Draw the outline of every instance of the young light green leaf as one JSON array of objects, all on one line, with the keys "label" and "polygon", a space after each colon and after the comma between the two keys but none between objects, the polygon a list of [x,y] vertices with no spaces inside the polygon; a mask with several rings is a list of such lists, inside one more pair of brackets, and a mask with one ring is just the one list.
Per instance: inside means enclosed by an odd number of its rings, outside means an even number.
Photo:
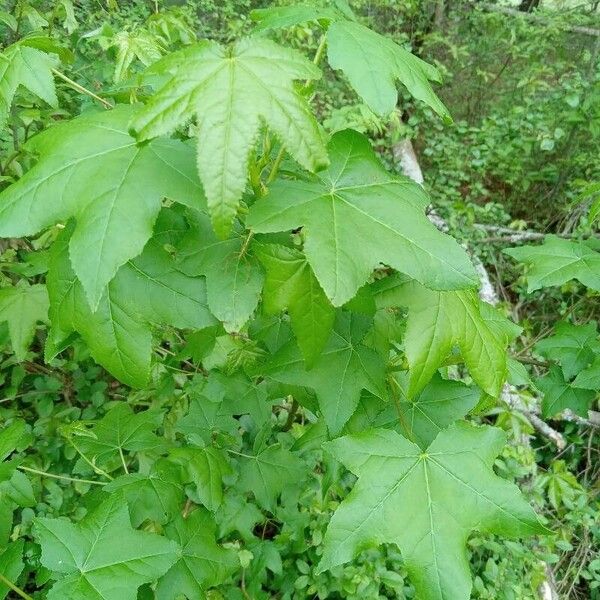
[{"label": "young light green leaf", "polygon": [[389,542],[398,545],[418,597],[422,600],[466,600],[470,597],[471,583],[468,557],[465,546],[468,534],[474,530],[510,537],[545,533],[533,510],[522,497],[516,486],[495,475],[492,464],[507,440],[499,429],[457,423],[440,432],[426,451],[391,430],[380,429],[340,438],[326,444],[327,450],[357,476],[358,480],[350,494],[344,499],[332,518],[325,536],[323,556],[319,567],[321,571],[349,561],[363,548]]},{"label": "young light green leaf", "polygon": [[421,187],[406,178],[388,174],[374,153],[367,138],[351,129],[334,134],[329,146],[331,167],[309,181],[277,181],[271,188],[268,196],[259,200],[251,209],[246,225],[258,233],[278,232],[302,227],[305,238],[305,254],[322,288],[335,306],[341,306],[353,297],[380,263],[384,263],[435,289],[454,289],[476,286],[477,277],[466,253],[452,238],[438,231],[425,215],[425,207],[430,202]]},{"label": "young light green leaf", "polygon": [[525,263],[528,268],[526,274],[529,292],[545,287],[561,285],[575,278],[589,288],[600,291],[600,253],[595,251],[584,241],[567,240],[554,236],[548,235],[542,245],[530,245],[506,249],[504,252],[520,262]]},{"label": "young light green leaf", "polygon": [[404,282],[399,278],[387,278],[376,285],[377,301],[380,308],[388,306],[408,306],[407,324],[404,345],[410,368],[408,394],[411,398],[424,388],[435,372],[444,362],[455,346],[459,348],[472,377],[479,387],[491,396],[497,396],[506,378],[507,371],[506,352],[509,341],[521,330],[503,317],[492,307],[480,301],[475,291],[462,291],[440,292],[430,290],[415,282]]},{"label": "young light green leaf", "polygon": [[542,401],[542,416],[545,418],[551,417],[567,409],[571,410],[582,417],[587,417],[587,413],[597,393],[594,390],[579,388],[573,383],[569,383],[565,378],[562,371],[559,367],[554,366],[550,368],[549,373],[543,377],[535,380],[535,384],[544,394]]},{"label": "young light green leaf", "polygon": [[89,347],[93,357],[116,377],[132,386],[143,387],[149,378],[152,346],[151,324],[164,324],[178,327],[203,328],[216,322],[207,308],[205,283],[202,279],[190,277],[179,271],[171,256],[156,243],[149,242],[141,256],[124,265],[107,287],[95,312],[90,311],[82,286],[71,267],[68,254],[69,239],[71,228],[67,227],[61,234],[52,248],[47,284],[50,297],[50,319],[52,323],[52,333],[46,355],[50,358],[60,347],[59,343],[73,331],[79,332]]},{"label": "young light green leaf", "polygon": [[447,122],[452,122],[451,117],[447,109],[433,91],[429,81],[440,82],[440,76],[436,68],[403,49],[390,39],[381,35],[358,23],[344,20],[334,22],[327,31],[328,59],[331,68],[343,70],[352,86],[368,106],[379,115],[388,115],[395,107],[399,98],[395,83],[398,78],[414,97],[426,103]]},{"label": "young light green leaf", "polygon": [[335,329],[326,347],[310,369],[306,369],[302,356],[294,342],[288,343],[269,360],[264,372],[267,377],[283,383],[309,387],[315,390],[319,403],[319,407],[331,434],[338,435],[357,407],[362,389],[367,390],[381,398],[387,398],[385,383],[385,365],[377,353],[361,343],[372,321],[357,314],[343,313],[338,317]]},{"label": "young light green leaf", "polygon": [[206,279],[208,305],[213,313],[223,324],[226,330],[235,332],[240,330],[252,315],[259,301],[264,279],[264,275],[251,246],[245,245],[245,241],[240,232],[234,232],[232,237],[222,240],[215,235],[211,227],[209,218],[199,213],[194,216],[191,228],[177,246],[177,259],[179,267],[183,272],[191,276],[204,275]]},{"label": "young light green leaf", "polygon": [[468,386],[460,382],[442,379],[439,374],[435,374],[430,382],[413,401],[399,401],[400,424],[406,431],[408,437],[416,442],[421,448],[426,449],[433,441],[440,431],[467,414],[470,410],[476,406],[481,394],[480,390],[473,386]]},{"label": "young light green leaf", "polygon": [[73,524],[65,519],[36,518],[35,523],[35,535],[42,548],[41,562],[58,580],[53,586],[47,596],[49,600],[105,600],[112,597],[121,600],[136,600],[137,590],[142,584],[153,582],[163,575],[177,561],[177,543],[155,534],[132,530],[127,506],[118,494],[113,494],[78,524]]},{"label": "young light green leaf", "polygon": [[186,517],[180,516],[165,528],[166,536],[177,542],[182,550],[177,561],[159,581],[156,590],[156,600],[173,600],[183,595],[189,599],[204,598],[206,589],[222,584],[239,566],[235,550],[225,549],[216,544],[215,536],[216,526],[213,518],[207,510],[197,509]]},{"label": "young light green leaf", "polygon": [[258,504],[264,509],[273,512],[276,500],[281,493],[291,485],[298,483],[305,475],[306,469],[301,459],[295,454],[277,444],[275,444],[262,450],[253,456],[240,456],[240,477],[236,485],[243,492],[252,492]]},{"label": "young light green leaf", "polygon": [[328,340],[335,320],[335,310],[320,286],[305,257],[300,251],[280,245],[266,244],[260,246],[257,254],[266,271],[266,277],[263,293],[263,307],[268,314],[276,314],[284,310],[288,311],[293,331],[308,367],[312,366]]},{"label": "young light green leaf", "polygon": [[30,285],[23,280],[17,285],[12,287],[0,288],[0,322],[6,321],[14,353],[19,361],[24,360],[35,333],[37,323],[48,323],[48,317],[49,301],[46,286],[39,284]]},{"label": "young light green leaf", "polygon": [[571,379],[591,364],[595,356],[600,353],[600,344],[596,323],[593,321],[584,325],[574,325],[563,322],[556,326],[554,335],[544,338],[535,345],[535,351],[549,359],[557,361],[561,366],[566,379]]},{"label": "young light green leaf", "polygon": [[29,46],[25,41],[20,41],[6,48],[0,55],[0,129],[4,129],[13,99],[18,88],[22,86],[53,107],[58,107],[58,102],[52,72],[53,68],[57,67],[59,62],[57,56],[50,54]]},{"label": "young light green leaf", "polygon": [[321,133],[305,98],[295,90],[293,80],[320,78],[320,70],[300,54],[264,39],[249,38],[236,42],[230,49],[213,42],[205,41],[170,55],[153,66],[151,71],[172,76],[130,123],[142,140],[169,132],[196,116],[198,127],[198,168],[207,197],[209,210],[215,230],[221,238],[229,234],[247,179],[249,156],[263,120],[276,135],[288,151],[304,168],[314,171],[327,165],[328,161]]},{"label": "young light green leaf", "polygon": [[0,236],[11,237],[31,235],[56,223],[75,217],[77,222],[69,247],[72,264],[93,310],[97,308],[108,284],[121,265],[140,254],[150,237],[164,197],[199,209],[205,205],[202,190],[194,168],[193,149],[179,140],[159,139],[140,146],[127,132],[126,125],[136,109],[131,107],[120,107],[103,113],[82,116],[49,129],[31,140],[30,150],[40,155],[40,161],[19,180],[0,194]]}]

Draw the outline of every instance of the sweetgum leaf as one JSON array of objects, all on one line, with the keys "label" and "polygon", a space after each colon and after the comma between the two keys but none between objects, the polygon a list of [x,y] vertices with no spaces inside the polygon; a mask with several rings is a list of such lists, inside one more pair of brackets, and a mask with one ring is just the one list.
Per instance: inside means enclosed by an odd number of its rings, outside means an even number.
[{"label": "sweetgum leaf", "polygon": [[507,374],[506,351],[508,344],[521,329],[509,321],[491,306],[480,301],[475,291],[468,290],[462,291],[439,292],[427,289],[416,282],[408,282],[397,277],[389,277],[375,286],[378,296],[377,301],[380,308],[388,306],[408,306],[408,314],[404,345],[410,368],[408,395],[412,397],[425,387],[437,369],[441,366],[454,347],[458,347],[474,381],[490,396],[498,396]]},{"label": "sweetgum leaf", "polygon": [[567,323],[560,323],[556,326],[554,335],[544,338],[535,345],[535,350],[547,358],[559,362],[561,366],[566,379],[571,379],[592,363],[596,354],[600,353],[600,344],[596,323],[593,321],[584,325],[574,325]]},{"label": "sweetgum leaf", "polygon": [[90,431],[91,435],[82,436],[78,438],[77,445],[85,455],[99,465],[106,464],[108,460],[118,458],[123,451],[139,452],[153,450],[164,446],[165,440],[154,433],[162,421],[161,413],[151,410],[135,413],[127,403],[119,403],[109,410],[103,418],[94,424]]},{"label": "sweetgum leaf", "polygon": [[545,287],[561,285],[573,279],[580,281],[583,285],[600,292],[600,254],[583,241],[566,240],[552,235],[547,235],[542,245],[530,245],[505,249],[504,252],[527,266],[527,279],[529,292]]},{"label": "sweetgum leaf", "polygon": [[229,238],[220,239],[213,233],[208,216],[198,213],[191,219],[193,225],[177,245],[177,259],[179,267],[183,272],[191,276],[206,276],[207,300],[211,311],[223,324],[227,331],[239,331],[252,315],[258,304],[264,279],[263,272],[253,251],[252,244],[243,251],[245,239],[237,230]]},{"label": "sweetgum leaf", "polygon": [[283,383],[309,387],[315,390],[318,400],[320,410],[331,434],[338,435],[357,407],[362,389],[367,390],[381,398],[387,398],[385,386],[385,366],[379,355],[373,350],[361,344],[367,330],[371,324],[370,319],[355,314],[343,313],[338,316],[335,328],[326,347],[310,369],[306,369],[303,358],[294,342],[288,343],[271,358],[265,367],[265,376]]},{"label": "sweetgum leaf", "polygon": [[506,436],[498,429],[458,423],[440,432],[426,451],[391,430],[379,429],[337,439],[326,444],[325,448],[359,478],[357,483],[333,515],[325,536],[323,556],[319,567],[321,571],[349,561],[361,550],[369,546],[392,542],[399,547],[419,600],[466,600],[470,597],[471,581],[466,543],[468,535],[474,530],[511,537],[544,533],[535,513],[523,498],[515,485],[495,475],[493,468],[494,460],[506,442]]},{"label": "sweetgum leaf", "polygon": [[54,519],[38,518],[34,521],[35,536],[42,549],[41,563],[50,570],[58,581],[53,585],[47,596],[49,600],[105,600],[112,598],[123,600],[136,600],[137,590],[142,584],[155,581],[167,571],[177,560],[177,543],[152,533],[132,530],[127,506],[118,494],[113,494],[79,523],[74,524],[63,518]]},{"label": "sweetgum leaf", "polygon": [[47,284],[50,297],[50,317],[53,331],[45,354],[50,357],[60,349],[60,342],[73,331],[79,332],[90,349],[93,357],[116,377],[129,385],[143,387],[149,378],[152,347],[151,324],[161,324],[179,327],[202,328],[215,322],[207,307],[205,282],[200,278],[190,277],[179,271],[172,257],[156,243],[149,242],[141,256],[124,265],[107,287],[95,312],[90,311],[82,286],[71,267],[68,250],[71,227],[67,227],[58,237],[52,249]]},{"label": "sweetgum leaf", "polygon": [[239,566],[235,550],[225,549],[216,544],[215,536],[216,526],[211,515],[206,510],[199,508],[186,517],[179,516],[165,528],[165,535],[178,543],[181,549],[178,560],[159,581],[156,590],[156,600],[173,600],[183,595],[190,599],[204,598],[206,589],[222,584]]},{"label": "sweetgum leaf", "polygon": [[198,168],[208,201],[208,207],[215,230],[221,238],[229,234],[247,179],[249,156],[263,121],[274,132],[286,149],[304,168],[313,171],[326,166],[328,161],[321,133],[306,99],[294,88],[294,80],[320,78],[320,70],[298,52],[261,38],[248,38],[235,42],[230,49],[211,41],[204,41],[172,54],[152,66],[152,72],[172,76],[133,120],[131,125],[142,141],[171,131],[196,116],[198,128]]},{"label": "sweetgum leaf", "polygon": [[312,366],[327,342],[335,321],[335,310],[316,279],[304,255],[298,250],[275,244],[265,244],[260,246],[257,254],[266,271],[266,278],[263,290],[263,307],[268,314],[276,314],[284,310],[288,311],[294,333],[307,365]]},{"label": "sweetgum leaf", "polygon": [[48,315],[49,301],[46,286],[39,284],[30,285],[23,280],[17,285],[12,287],[0,288],[0,322],[6,321],[14,352],[18,361],[23,361],[34,336],[37,323],[48,323]]},{"label": "sweetgum leaf", "polygon": [[559,367],[554,366],[550,368],[549,373],[543,377],[535,380],[535,384],[544,394],[542,401],[542,416],[545,418],[551,417],[561,412],[566,409],[570,409],[577,414],[583,417],[587,417],[587,413],[596,395],[594,390],[576,387],[575,383],[569,383],[565,378],[562,371]]},{"label": "sweetgum leaf", "polygon": [[386,116],[397,106],[398,94],[395,83],[398,78],[414,97],[426,103],[447,122],[452,122],[450,113],[433,91],[429,81],[440,82],[440,75],[436,68],[403,49],[390,39],[377,33],[358,23],[344,20],[332,23],[327,32],[328,60],[331,68],[343,70],[356,92],[375,113]]},{"label": "sweetgum leaf", "polygon": [[246,225],[258,234],[296,229],[302,225],[305,238],[304,252],[322,288],[335,306],[341,306],[353,297],[380,263],[384,263],[416,279],[431,288],[444,290],[471,287],[477,285],[477,276],[464,250],[450,237],[438,231],[425,215],[425,207],[430,202],[421,187],[407,178],[388,174],[373,151],[367,138],[350,129],[334,134],[329,145],[331,167],[309,181],[293,180],[279,180],[270,188],[270,193],[252,206]]},{"label": "sweetgum leaf", "polygon": [[243,492],[252,492],[258,504],[266,510],[273,512],[276,499],[285,489],[296,484],[304,477],[306,470],[302,460],[295,454],[277,444],[263,449],[254,455],[248,455],[240,457],[240,477],[236,485]]},{"label": "sweetgum leaf", "polygon": [[481,394],[480,390],[473,386],[468,386],[460,382],[442,379],[439,374],[435,374],[430,382],[414,400],[399,402],[398,409],[400,417],[400,423],[406,430],[409,438],[413,440],[425,450],[433,441],[440,431],[467,414],[477,403]]},{"label": "sweetgum leaf", "polygon": [[53,107],[58,107],[58,102],[52,72],[59,62],[57,56],[42,51],[27,45],[26,41],[22,40],[6,48],[0,55],[0,129],[4,128],[14,96],[19,86],[23,86],[32,93],[40,98]]},{"label": "sweetgum leaf", "polygon": [[20,237],[35,234],[45,228],[75,216],[77,223],[69,244],[69,252],[74,271],[81,283],[93,311],[98,307],[107,286],[121,265],[140,254],[150,237],[164,196],[198,209],[206,205],[194,166],[193,149],[179,140],[158,139],[140,146],[127,132],[127,123],[137,109],[127,106],[96,114],[81,116],[63,124],[50,128],[31,140],[28,148],[41,156],[36,165],[19,180],[0,194],[0,237]]},{"label": "sweetgum leaf", "polygon": [[325,22],[326,23],[343,18],[342,14],[334,8],[328,7],[322,7],[305,4],[299,4],[290,6],[278,6],[266,8],[255,9],[250,12],[250,18],[257,23],[254,31],[259,32],[271,29],[279,29],[288,27],[313,21]]}]

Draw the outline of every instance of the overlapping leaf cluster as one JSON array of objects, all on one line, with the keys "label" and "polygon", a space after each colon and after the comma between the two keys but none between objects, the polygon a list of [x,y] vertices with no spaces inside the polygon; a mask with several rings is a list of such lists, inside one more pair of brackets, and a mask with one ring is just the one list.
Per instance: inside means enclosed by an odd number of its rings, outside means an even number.
[{"label": "overlapping leaf cluster", "polygon": [[[45,282],[0,289],[0,320],[6,321],[17,360],[26,359],[39,324],[51,323],[43,344],[49,364],[71,351],[87,352],[121,383],[153,393],[147,409],[123,401],[101,408],[102,418],[85,419],[85,410],[69,416],[61,430],[77,477],[53,475],[85,488],[85,510],[66,520],[47,511],[27,525],[40,552],[48,598],[136,598],[140,588],[160,599],[203,597],[207,589],[241,577],[240,589],[260,591],[262,572],[281,572],[266,533],[270,524],[291,529],[303,526],[296,501],[308,485],[327,498],[340,463],[359,478],[351,492],[341,502],[319,547],[321,570],[334,568],[373,544],[393,543],[399,547],[419,598],[469,598],[471,583],[465,545],[474,529],[513,537],[545,531],[516,487],[494,474],[493,464],[505,441],[500,431],[462,422],[482,396],[498,397],[508,373],[506,350],[520,329],[477,297],[477,275],[463,247],[432,224],[425,213],[430,200],[419,184],[385,169],[365,136],[348,129],[328,138],[312,113],[309,93],[321,69],[298,52],[256,35],[226,46],[204,40],[164,57],[149,68],[146,80],[156,88],[145,104],[119,105],[107,112],[91,112],[51,127],[28,143],[38,162],[0,195],[0,236],[19,237],[46,233],[50,241]],[[390,113],[397,101],[396,79],[445,119],[450,117],[428,82],[439,78],[436,69],[359,23],[349,11],[298,6],[255,12],[261,31],[317,20],[322,26],[330,66],[342,70],[357,93],[379,114]],[[25,425],[16,419],[0,431],[0,499],[0,559],[11,582],[23,571],[22,545],[8,542],[14,510],[34,506],[37,500],[30,478],[47,475],[27,452]],[[577,358],[561,353],[561,340],[545,348],[569,378],[573,361],[595,358],[597,344],[574,333]],[[20,83],[52,104],[19,70],[1,96],[8,105]],[[450,380],[447,367],[452,366],[469,384]],[[300,436],[294,425],[298,417],[311,423]],[[559,398],[551,402],[547,413],[566,404]],[[254,582],[246,578],[248,568],[258,570]],[[46,75],[52,58],[42,58]],[[292,160],[280,170],[286,152]]]}]

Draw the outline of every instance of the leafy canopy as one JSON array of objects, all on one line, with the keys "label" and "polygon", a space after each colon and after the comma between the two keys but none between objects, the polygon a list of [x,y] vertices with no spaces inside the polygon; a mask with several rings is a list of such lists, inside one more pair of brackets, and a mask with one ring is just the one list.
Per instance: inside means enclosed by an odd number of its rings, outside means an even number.
[{"label": "leafy canopy", "polygon": [[257,201],[250,211],[246,225],[259,234],[303,228],[305,255],[325,293],[335,306],[341,306],[353,297],[375,268],[384,263],[435,289],[454,289],[474,286],[477,280],[474,270],[464,250],[450,237],[438,231],[425,216],[425,209],[429,201],[420,187],[406,178],[390,175],[379,162],[366,138],[355,131],[348,130],[334,134],[328,147],[331,163],[329,168],[309,180],[279,180],[271,188],[268,196]]},{"label": "leafy canopy", "polygon": [[511,537],[544,532],[534,512],[521,496],[517,487],[495,475],[492,468],[494,460],[505,443],[505,435],[498,429],[458,423],[441,432],[425,451],[392,430],[372,430],[328,442],[325,448],[359,478],[357,483],[331,519],[324,541],[324,550],[319,569],[324,570],[351,560],[360,550],[376,544],[393,543],[399,547],[419,598],[426,600],[466,600],[470,597],[471,581],[465,544],[468,536],[474,530],[490,532]]},{"label": "leafy canopy", "polygon": [[328,161],[321,133],[306,100],[293,86],[294,80],[320,78],[320,70],[299,53],[263,39],[248,38],[237,42],[230,49],[213,42],[202,42],[170,55],[153,66],[152,72],[170,76],[168,80],[130,124],[142,141],[169,132],[189,121],[193,116],[197,116],[198,168],[208,202],[208,207],[216,233],[223,238],[229,233],[246,183],[250,154],[263,120],[293,157],[305,168],[314,171],[326,166]]}]

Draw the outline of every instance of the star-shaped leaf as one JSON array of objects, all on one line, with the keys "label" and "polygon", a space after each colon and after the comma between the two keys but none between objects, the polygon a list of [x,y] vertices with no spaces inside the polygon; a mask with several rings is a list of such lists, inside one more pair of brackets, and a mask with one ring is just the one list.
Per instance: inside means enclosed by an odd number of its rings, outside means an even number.
[{"label": "star-shaped leaf", "polygon": [[177,561],[159,581],[156,590],[156,600],[173,600],[183,595],[189,599],[204,598],[206,589],[222,584],[240,566],[235,551],[231,549],[224,549],[215,542],[216,525],[210,513],[202,509],[197,509],[186,517],[180,516],[166,527],[165,534],[179,544],[181,552]]},{"label": "star-shaped leaf", "polygon": [[223,324],[228,331],[239,331],[252,315],[259,301],[264,279],[263,273],[251,247],[244,246],[245,238],[238,232],[234,232],[232,236],[226,239],[220,239],[214,234],[207,216],[197,213],[192,219],[192,227],[177,246],[177,257],[179,268],[188,275],[195,276],[202,275],[206,277],[207,295],[208,304],[212,312]]},{"label": "star-shaped leaf", "polygon": [[38,322],[46,323],[48,319],[49,300],[46,286],[39,284],[30,285],[23,281],[14,287],[0,288],[0,322],[6,321],[14,353],[19,361],[24,360],[35,333],[36,326]]},{"label": "star-shaped leaf", "polygon": [[432,379],[422,392],[413,401],[401,401],[398,405],[400,416],[400,423],[409,438],[413,440],[423,448],[427,448],[433,441],[440,431],[467,414],[470,410],[476,406],[481,394],[480,390],[473,386],[468,386],[458,381],[444,380],[439,374],[435,374]]},{"label": "star-shaped leaf", "polygon": [[581,370],[590,365],[596,354],[600,353],[600,343],[595,321],[584,325],[573,325],[563,322],[556,326],[554,335],[544,338],[535,345],[535,350],[547,358],[559,362],[566,378],[570,379],[576,376]]},{"label": "star-shaped leaf", "polygon": [[253,455],[240,456],[240,477],[236,485],[243,492],[252,492],[258,504],[266,510],[273,512],[276,500],[282,492],[300,481],[304,477],[306,469],[301,459],[295,454],[277,444],[261,450]]},{"label": "star-shaped leaf", "polygon": [[215,42],[201,42],[171,55],[153,65],[152,72],[171,75],[168,81],[151,99],[142,112],[133,119],[132,124],[140,139],[148,139],[171,131],[196,115],[198,128],[198,168],[207,197],[209,210],[216,232],[223,238],[229,233],[247,180],[249,156],[262,122],[266,123],[293,157],[306,169],[313,171],[328,165],[327,155],[319,128],[311,112],[307,100],[294,89],[294,80],[320,78],[320,70],[296,51],[282,47],[268,40],[257,38],[248,38],[237,42],[229,49]]},{"label": "star-shaped leaf", "polygon": [[504,252],[520,262],[525,263],[528,268],[527,273],[528,291],[531,292],[544,287],[561,285],[575,278],[589,288],[600,291],[600,253],[595,251],[585,241],[566,240],[549,234],[542,245],[530,245],[506,249]]},{"label": "star-shaped leaf", "polygon": [[145,521],[149,519],[157,523],[164,524],[173,520],[176,515],[181,512],[184,502],[184,493],[180,468],[161,458],[153,466],[149,474],[135,473],[127,474],[115,479],[103,488],[105,492],[121,494],[129,506],[132,525],[137,528]]},{"label": "star-shaped leaf", "polygon": [[543,377],[535,380],[535,384],[544,394],[542,401],[542,415],[544,418],[551,417],[561,412],[566,409],[569,409],[583,417],[587,417],[587,413],[597,393],[593,390],[576,387],[575,383],[570,383],[566,381],[562,371],[559,367],[554,366],[550,368],[549,373]]},{"label": "star-shaped leaf", "polygon": [[389,277],[376,284],[377,301],[380,308],[388,306],[408,306],[408,314],[404,345],[410,368],[408,395],[412,397],[425,387],[435,372],[444,362],[455,346],[458,347],[474,381],[489,395],[497,396],[506,378],[507,373],[506,352],[508,344],[521,330],[501,315],[492,307],[479,300],[475,290],[440,292],[427,289],[415,282],[407,282],[398,277]]},{"label": "star-shaped leaf", "polygon": [[167,571],[177,560],[177,546],[175,542],[154,534],[132,530],[127,506],[118,494],[114,494],[76,525],[65,519],[36,518],[35,523],[35,535],[42,548],[41,562],[58,580],[53,586],[47,596],[49,600],[105,600],[112,598],[123,600],[136,600],[138,586],[155,581]]},{"label": "star-shaped leaf", "polygon": [[203,328],[215,322],[207,307],[205,283],[203,279],[190,277],[179,271],[173,259],[158,243],[150,242],[140,256],[121,267],[106,289],[96,311],[92,312],[86,300],[83,288],[71,267],[68,250],[71,227],[67,227],[60,235],[52,249],[47,283],[50,300],[50,319],[52,323],[52,333],[46,352],[48,359],[62,349],[63,342],[73,330],[79,332],[90,349],[93,357],[116,377],[129,385],[143,388],[149,377],[152,352],[152,339],[151,324],[162,324],[185,328]]},{"label": "star-shaped leaf", "polygon": [[87,435],[78,437],[77,445],[86,456],[102,466],[112,459],[114,464],[123,451],[140,452],[161,448],[165,441],[154,433],[162,421],[161,413],[151,410],[135,413],[129,405],[123,402],[116,405],[107,412],[105,416],[90,429]]},{"label": "star-shaped leaf", "polygon": [[400,81],[414,97],[426,103],[447,121],[452,122],[449,112],[433,91],[429,81],[439,82],[441,78],[437,69],[404,49],[389,39],[356,22],[348,9],[341,9],[302,5],[272,7],[252,11],[251,18],[258,21],[257,31],[284,28],[313,21],[327,26],[328,61],[331,67],[343,71],[358,94],[374,112],[386,116],[396,107],[398,98],[396,79]]},{"label": "star-shaped leaf", "polygon": [[268,314],[276,314],[284,310],[288,310],[292,328],[307,365],[312,366],[328,340],[335,320],[335,310],[316,279],[304,255],[296,249],[274,244],[264,244],[259,247],[258,256],[266,271],[266,278],[263,293],[263,307]]},{"label": "star-shaped leaf", "polygon": [[333,515],[324,539],[324,550],[319,569],[324,570],[351,560],[360,550],[373,545],[392,542],[399,547],[419,600],[466,600],[470,597],[471,583],[468,557],[465,546],[468,535],[474,530],[511,537],[545,532],[532,509],[523,498],[515,485],[495,475],[493,468],[494,460],[506,442],[506,436],[498,429],[458,423],[440,432],[426,451],[391,430],[370,430],[360,434],[340,438],[326,444],[326,449],[358,477],[357,483]]},{"label": "star-shaped leaf", "polygon": [[375,351],[361,344],[362,340],[371,324],[370,319],[355,314],[343,313],[338,316],[335,328],[326,347],[310,369],[306,369],[302,355],[294,342],[288,343],[269,360],[265,370],[265,375],[270,378],[287,384],[309,387],[315,390],[319,402],[319,406],[331,434],[338,435],[357,407],[362,390],[366,390],[381,398],[387,398],[385,386],[385,366],[380,357]]},{"label": "star-shaped leaf", "polygon": [[150,237],[164,197],[201,209],[206,203],[195,171],[193,152],[190,146],[178,140],[158,139],[140,146],[127,132],[127,124],[136,108],[120,107],[100,114],[85,115],[49,129],[31,140],[30,150],[39,154],[39,162],[19,180],[0,194],[0,237],[20,237],[35,234],[45,228],[74,217],[77,223],[69,247],[73,269],[81,283],[91,306],[95,310],[99,304],[107,286],[121,265],[140,254]]},{"label": "star-shaped leaf", "polygon": [[14,96],[21,85],[53,107],[57,107],[58,103],[52,73],[52,69],[59,65],[58,57],[27,45],[26,39],[9,46],[0,55],[0,129],[4,128]]},{"label": "star-shaped leaf", "polygon": [[335,306],[341,306],[353,297],[380,263],[384,263],[435,289],[452,289],[476,286],[476,275],[467,255],[455,240],[437,230],[425,215],[425,208],[429,201],[422,188],[407,178],[389,175],[375,155],[367,139],[355,131],[348,130],[334,134],[329,147],[331,167],[309,181],[281,180],[272,185],[268,196],[259,200],[251,209],[246,225],[259,234],[296,229],[302,225],[305,238],[304,252],[322,288]]},{"label": "star-shaped leaf", "polygon": [[398,93],[395,83],[398,78],[414,97],[424,102],[448,122],[452,121],[448,110],[432,90],[429,81],[439,82],[441,78],[436,68],[403,49],[390,39],[377,33],[358,23],[344,20],[334,22],[327,31],[328,59],[331,68],[343,70],[351,84],[358,94],[373,111],[381,115],[388,115],[397,105]]}]

